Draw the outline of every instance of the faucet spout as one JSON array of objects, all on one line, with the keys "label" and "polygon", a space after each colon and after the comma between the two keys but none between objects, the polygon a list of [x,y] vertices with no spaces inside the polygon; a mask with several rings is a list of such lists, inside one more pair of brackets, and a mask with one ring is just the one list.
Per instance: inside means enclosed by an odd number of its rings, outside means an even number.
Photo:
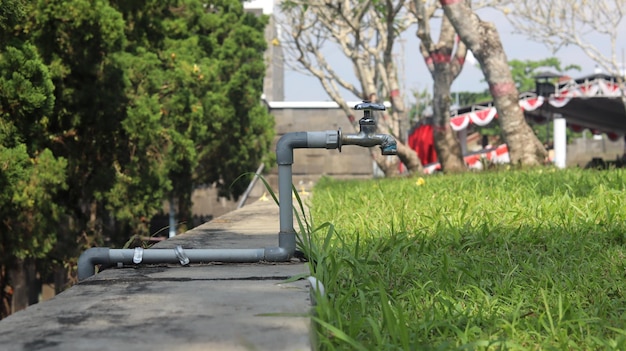
[{"label": "faucet spout", "polygon": [[390,135],[384,134],[380,134],[366,133],[362,131],[356,134],[347,134],[341,135],[341,145],[355,145],[365,147],[372,147],[378,145],[380,146],[383,155],[397,155],[397,143],[395,139]]}]

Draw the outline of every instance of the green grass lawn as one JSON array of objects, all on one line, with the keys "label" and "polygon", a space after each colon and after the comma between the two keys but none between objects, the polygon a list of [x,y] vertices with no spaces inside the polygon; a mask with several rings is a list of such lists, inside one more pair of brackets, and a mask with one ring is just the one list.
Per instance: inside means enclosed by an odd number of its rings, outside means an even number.
[{"label": "green grass lawn", "polygon": [[544,168],[526,171],[503,171],[427,177],[422,180],[414,178],[364,181],[335,181],[324,178],[315,188],[310,203],[312,221],[304,249],[310,253],[312,270],[325,287],[325,295],[316,297],[315,317],[319,347],[325,350],[569,350],[626,349],[626,171],[557,170]]}]

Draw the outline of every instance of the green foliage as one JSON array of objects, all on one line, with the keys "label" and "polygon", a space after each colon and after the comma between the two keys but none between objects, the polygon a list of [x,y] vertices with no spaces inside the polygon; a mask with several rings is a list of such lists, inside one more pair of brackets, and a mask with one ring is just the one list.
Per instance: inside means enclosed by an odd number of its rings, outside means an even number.
[{"label": "green foliage", "polygon": [[[260,162],[268,161],[269,146],[273,137],[273,119],[259,103],[265,69],[262,56],[266,46],[263,35],[266,19],[245,13],[238,1],[220,1],[207,5],[197,1],[182,1],[175,8],[166,4],[151,4],[148,11],[164,13],[157,24],[163,29],[158,41],[141,46],[131,42],[128,47],[134,54],[129,60],[131,86],[129,94],[133,99],[128,109],[131,119],[158,121],[161,141],[157,152],[165,163],[172,186],[177,194],[190,194],[192,185],[218,182],[223,194],[236,198],[246,187],[243,181],[231,186],[231,182],[242,174],[257,167]],[[143,17],[138,11],[121,3],[120,8],[129,22]],[[155,37],[154,28],[141,32],[135,29],[131,35],[135,38]],[[130,129],[133,123],[129,120],[126,127]]]},{"label": "green foliage", "polygon": [[5,37],[5,33],[10,32],[13,28],[14,24],[15,25],[25,17],[25,13],[24,0],[0,0],[0,44],[4,43]]},{"label": "green foliage", "polygon": [[[231,182],[242,174],[257,168],[260,162],[271,162],[269,147],[273,138],[273,120],[260,103],[265,68],[263,54],[265,49],[264,30],[268,19],[243,12],[241,1],[227,0],[206,3],[198,0],[142,1],[39,0],[30,2],[12,1],[0,2],[0,142],[0,222],[2,226],[2,257],[69,258],[83,250],[76,243],[77,235],[85,245],[101,244],[108,237],[113,245],[124,243],[131,234],[146,234],[148,219],[161,210],[163,200],[171,196],[177,196],[182,214],[189,212],[191,192],[195,186],[217,182],[226,196],[237,197],[247,185],[243,180],[231,187]],[[56,252],[50,251],[56,241]]]},{"label": "green foliage", "polygon": [[626,224],[626,171],[622,169],[606,171],[564,170],[542,168],[526,171],[488,172],[428,177],[424,180],[406,179],[367,181],[321,181],[314,190],[311,207],[313,220],[327,222],[312,231],[312,270],[325,286],[326,295],[317,294],[315,312],[321,349],[338,350],[358,349],[377,350],[443,349],[500,350],[552,349],[556,350],[623,349],[626,345],[626,334],[623,263]]},{"label": "green foliage", "polygon": [[569,65],[564,68],[561,67],[561,63],[559,59],[554,57],[550,57],[539,61],[529,60],[519,61],[521,60],[513,60],[508,62],[511,69],[511,73],[515,82],[519,92],[535,91],[535,76],[544,71],[548,71],[559,74],[564,74],[565,71],[574,70],[580,71],[582,69],[577,65]]},{"label": "green foliage", "polygon": [[[225,195],[236,197],[246,188],[243,182],[229,188],[234,179],[265,161],[273,135],[273,120],[259,102],[265,68],[263,61],[265,19],[246,14],[239,1],[218,1],[209,5],[197,0],[124,2],[120,1],[54,0],[30,4],[30,20],[20,27],[20,33],[36,44],[52,75],[56,103],[45,128],[52,136],[45,141],[54,153],[68,159],[68,183],[73,185],[59,199],[76,218],[74,231],[85,231],[98,235],[103,229],[123,234],[113,241],[126,242],[125,226],[144,234],[146,220],[161,210],[163,200],[172,194],[177,197],[183,214],[188,213],[193,186],[219,181]],[[118,221],[116,228],[104,228],[103,219],[110,215]]]},{"label": "green foliage", "polygon": [[[55,100],[53,94],[54,88],[47,68],[40,58],[35,47],[31,44],[13,41],[11,46],[6,46],[0,54],[0,118],[7,124],[14,125],[19,133],[20,140],[29,140],[28,149],[32,153],[38,150],[46,136],[46,130],[48,126],[50,113],[52,112]],[[14,140],[10,145],[14,147],[18,140]]]},{"label": "green foliage", "polygon": [[[48,137],[47,130],[50,115],[54,106],[53,86],[48,69],[40,58],[34,45],[12,38],[0,48],[0,190],[0,232],[2,236],[0,243],[0,266],[4,267],[11,266],[15,259],[34,258],[44,258],[52,249],[58,234],[58,223],[62,210],[54,200],[54,195],[65,187],[66,160],[54,156],[49,149],[44,148],[45,141]],[[7,20],[17,24],[16,17]],[[2,12],[2,21],[8,12]]]},{"label": "green foliage", "polygon": [[59,220],[61,208],[53,201],[55,193],[65,187],[64,174],[66,163],[64,159],[55,158],[50,150],[45,150],[33,158],[29,157],[24,143],[12,148],[8,148],[0,145],[0,186],[3,190],[0,194],[0,216],[3,220],[0,225],[0,230],[3,234],[0,244],[0,254],[2,265],[11,265],[13,259],[36,258],[44,258],[51,251],[56,240],[57,231],[54,226]]},{"label": "green foliage", "polygon": [[[115,164],[123,161],[121,155],[126,149],[126,136],[121,129],[127,98],[124,94],[125,82],[123,63],[118,58],[125,45],[125,24],[121,15],[104,0],[93,1],[79,0],[64,1],[55,0],[32,2],[28,11],[30,18],[21,28],[21,37],[35,44],[50,73],[54,87],[55,105],[46,127],[48,137],[39,141],[56,155],[67,160],[67,183],[71,185],[55,198],[55,202],[64,208],[64,212],[71,218],[70,224],[58,241],[57,253],[59,257],[71,257],[78,254],[82,248],[76,245],[76,235],[101,235],[103,229],[102,218],[106,215],[104,194],[115,184]],[[125,232],[112,230],[114,234]],[[121,240],[112,235],[113,240]]]}]

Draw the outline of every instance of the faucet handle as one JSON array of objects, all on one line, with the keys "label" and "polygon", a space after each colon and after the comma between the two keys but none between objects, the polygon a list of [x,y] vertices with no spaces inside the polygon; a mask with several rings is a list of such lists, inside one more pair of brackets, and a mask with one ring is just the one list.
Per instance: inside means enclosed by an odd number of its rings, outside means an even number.
[{"label": "faucet handle", "polygon": [[353,110],[372,110],[383,111],[387,108],[382,104],[374,103],[367,100],[362,101],[364,102],[358,104],[354,106]]}]

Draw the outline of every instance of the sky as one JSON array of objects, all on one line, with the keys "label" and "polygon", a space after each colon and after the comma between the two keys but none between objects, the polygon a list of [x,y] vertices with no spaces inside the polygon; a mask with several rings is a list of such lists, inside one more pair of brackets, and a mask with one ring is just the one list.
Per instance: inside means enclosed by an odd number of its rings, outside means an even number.
[{"label": "sky", "polygon": [[[572,71],[567,73],[575,77],[580,77],[594,73],[596,66],[595,62],[584,54],[581,48],[573,46],[566,47],[554,53],[544,44],[532,41],[523,35],[513,33],[514,29],[502,13],[492,9],[485,9],[478,12],[482,20],[494,23],[499,33],[508,60],[539,60],[551,57],[556,57],[561,61],[562,67],[572,64],[582,67],[580,72]],[[418,48],[419,42],[413,29],[403,33],[403,50],[398,45],[397,54],[403,53],[404,60],[398,62],[400,77],[404,76],[404,89],[407,93],[407,103],[411,102],[411,91],[421,91],[425,89],[432,91],[433,82]],[[317,79],[299,72],[286,69],[284,81],[285,91],[285,101],[331,101]],[[452,86],[452,91],[484,91],[488,86],[483,80],[483,75],[479,68],[466,63],[465,67]],[[329,52],[326,59],[339,67],[339,71],[352,72],[352,66],[337,52]],[[603,39],[598,38],[597,43],[609,53],[608,42],[604,43]],[[359,99],[350,93],[346,92],[342,96],[347,100],[352,101]],[[626,45],[622,44],[619,56],[623,56]],[[624,29],[619,33],[626,33],[626,23],[622,22]],[[433,28],[433,33],[438,34]]]}]

